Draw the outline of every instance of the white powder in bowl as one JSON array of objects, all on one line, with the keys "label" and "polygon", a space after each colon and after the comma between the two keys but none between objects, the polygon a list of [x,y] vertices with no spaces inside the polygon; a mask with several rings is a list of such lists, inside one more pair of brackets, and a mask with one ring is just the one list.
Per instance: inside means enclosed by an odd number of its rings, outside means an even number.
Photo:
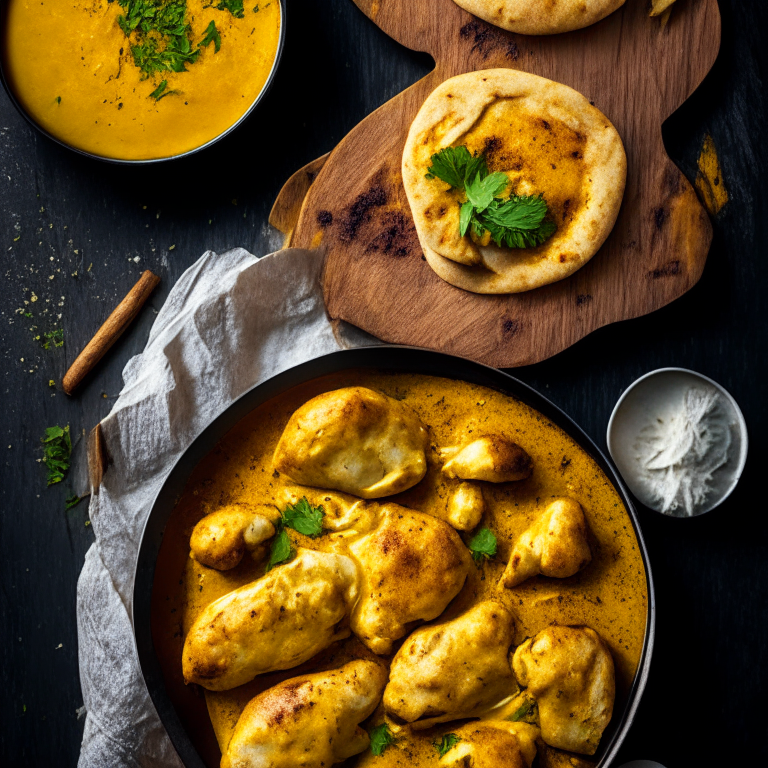
[{"label": "white powder in bowl", "polygon": [[715,472],[727,463],[732,442],[730,416],[716,390],[692,386],[685,391],[681,407],[665,419],[657,418],[642,429],[634,446],[643,482],[662,513],[678,516],[692,516],[703,505],[711,491]]}]

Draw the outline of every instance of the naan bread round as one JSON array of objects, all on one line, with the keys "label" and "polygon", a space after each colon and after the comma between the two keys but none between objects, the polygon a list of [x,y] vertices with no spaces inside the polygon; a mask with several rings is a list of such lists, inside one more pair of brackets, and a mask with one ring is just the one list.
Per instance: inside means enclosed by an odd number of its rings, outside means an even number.
[{"label": "naan bread round", "polygon": [[583,28],[599,21],[623,5],[626,0],[454,0],[460,7],[488,22],[497,26],[519,34],[540,35],[555,34]]},{"label": "naan bread round", "polygon": [[[626,180],[626,157],[620,136],[610,121],[575,90],[545,78],[509,69],[490,69],[457,76],[446,81],[430,95],[415,118],[405,145],[402,168],[404,185],[425,258],[437,274],[452,285],[482,294],[518,293],[564,279],[583,266],[596,253],[609,234],[619,213]],[[515,249],[477,245],[467,236],[459,236],[459,212],[465,195],[439,179],[426,179],[432,156],[447,146],[462,146],[485,156],[490,172],[503,171],[510,177],[508,194],[529,195],[543,194],[558,231],[537,248]]]}]

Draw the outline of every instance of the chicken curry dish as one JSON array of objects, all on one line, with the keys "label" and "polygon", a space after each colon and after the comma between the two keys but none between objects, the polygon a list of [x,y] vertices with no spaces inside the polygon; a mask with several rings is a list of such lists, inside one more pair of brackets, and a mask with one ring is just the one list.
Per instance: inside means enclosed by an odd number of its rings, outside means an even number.
[{"label": "chicken curry dish", "polygon": [[258,407],[227,434],[193,472],[167,523],[159,555],[152,598],[152,633],[169,694],[197,749],[209,765],[229,768],[324,768],[339,763],[360,767],[457,766],[521,768],[595,765],[600,742],[614,714],[623,711],[643,653],[648,605],[646,572],[632,522],[615,488],[589,454],[541,414],[507,394],[469,383],[431,376],[356,370],[312,380]]}]

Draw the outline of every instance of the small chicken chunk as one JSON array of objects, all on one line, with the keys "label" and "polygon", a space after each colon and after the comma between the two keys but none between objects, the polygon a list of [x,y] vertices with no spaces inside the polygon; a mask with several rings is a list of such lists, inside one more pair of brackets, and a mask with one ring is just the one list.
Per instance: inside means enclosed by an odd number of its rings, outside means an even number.
[{"label": "small chicken chunk", "polygon": [[263,692],[248,703],[237,723],[231,740],[221,763],[221,768],[327,768],[365,750],[369,744],[369,736],[358,724],[372,714],[379,702],[386,682],[386,670],[377,663],[366,660],[355,660],[338,669],[302,676],[287,680]]},{"label": "small chicken chunk", "polygon": [[605,644],[595,631],[586,627],[572,627],[553,625],[527,640],[514,651],[513,669],[518,681],[537,702],[542,738],[550,746],[590,756],[595,753],[604,730],[611,719],[615,694],[615,676],[613,660]]},{"label": "small chicken chunk", "polygon": [[194,527],[190,540],[190,556],[205,566],[219,570],[228,570],[238,566],[247,550],[256,557],[262,556],[266,551],[266,547],[261,546],[275,534],[275,528],[272,521],[279,517],[276,509],[263,506],[253,507],[235,504],[223,507],[203,517]]},{"label": "small chicken chunk", "polygon": [[454,619],[418,629],[409,636],[392,661],[389,680],[383,698],[386,712],[394,719],[411,724],[416,729],[428,728],[437,723],[475,716],[495,705],[516,691],[517,687],[509,662],[509,652],[514,630],[514,618],[505,606],[492,600],[477,604],[465,613]]},{"label": "small chicken chunk", "polygon": [[500,435],[487,435],[479,438],[464,446],[444,464],[443,471],[448,477],[466,480],[478,480],[496,483],[520,481],[529,477],[532,472],[532,460],[528,453],[517,444]]},{"label": "small chicken chunk", "polygon": [[297,483],[345,492],[367,499],[379,498],[401,492],[415,485],[424,477],[427,467],[425,451],[428,440],[427,431],[416,414],[404,404],[385,395],[363,387],[350,387],[319,395],[301,406],[291,417],[277,445],[273,461],[275,469]]},{"label": "small chicken chunk", "polygon": [[378,654],[390,654],[393,642],[404,636],[409,622],[433,619],[440,615],[462,588],[472,563],[470,554],[455,530],[443,520],[390,503],[380,506],[377,526],[370,532],[354,540],[349,546],[349,551],[360,563],[361,579],[360,599],[353,611],[351,622],[352,630],[368,648]]},{"label": "small chicken chunk", "polygon": [[480,522],[485,509],[485,503],[481,488],[475,484],[467,482],[461,482],[451,495],[448,502],[447,513],[448,522],[456,529],[466,531],[474,529]]},{"label": "small chicken chunk", "polygon": [[452,732],[458,739],[453,747],[440,759],[439,764],[443,768],[530,768],[537,753],[536,741],[539,729],[529,724],[503,721],[480,721],[466,724]]},{"label": "small chicken chunk", "polygon": [[583,510],[577,501],[563,497],[550,503],[541,515],[516,543],[502,578],[504,587],[511,588],[538,574],[556,578],[564,578],[574,575],[591,561],[591,553],[587,538],[587,526]]},{"label": "small chicken chunk", "polygon": [[275,568],[259,579],[231,592],[207,606],[196,619],[186,638],[183,651],[183,671],[185,682],[198,684],[210,690],[223,691],[244,684],[259,674],[292,668],[306,661],[335,641],[349,636],[350,631],[345,621],[358,597],[358,574],[354,561],[347,556],[300,549],[293,561]]}]

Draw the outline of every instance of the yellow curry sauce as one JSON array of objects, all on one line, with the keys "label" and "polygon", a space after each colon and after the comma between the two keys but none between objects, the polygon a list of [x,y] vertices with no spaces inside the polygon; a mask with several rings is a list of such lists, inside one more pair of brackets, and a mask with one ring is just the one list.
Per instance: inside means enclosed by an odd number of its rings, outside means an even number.
[{"label": "yellow curry sauce", "polygon": [[[247,111],[265,85],[274,64],[280,34],[281,16],[279,0],[235,0],[236,15],[223,2],[194,0],[44,0],[9,0],[3,44],[4,71],[18,102],[43,129],[70,146],[106,158],[129,160],[156,159],[178,155],[204,145],[225,131]],[[186,70],[179,72],[139,66],[132,49],[154,37],[153,46],[162,52],[169,38],[134,30],[128,38],[119,22],[136,3],[158,6],[171,1],[179,10],[189,28],[182,36],[189,40],[189,51],[194,60],[183,64]],[[220,43],[218,52],[213,38],[201,46],[213,21]]]},{"label": "yellow curry sauce", "polygon": [[[220,748],[225,749],[244,705],[259,692],[297,674],[336,667],[353,658],[372,658],[373,654],[353,637],[336,644],[297,669],[262,676],[238,689],[218,693],[185,688],[181,673],[182,644],[187,631],[205,605],[263,574],[265,566],[246,557],[233,571],[219,572],[200,565],[189,557],[189,536],[198,519],[229,502],[275,503],[282,481],[270,465],[274,448],[292,412],[307,400],[324,391],[355,385],[367,386],[401,400],[413,408],[429,428],[432,446],[427,477],[417,486],[388,500],[438,515],[448,502],[436,448],[454,445],[458,435],[498,431],[517,441],[533,457],[533,477],[516,484],[482,484],[488,509],[482,522],[496,533],[499,543],[498,557],[473,570],[463,589],[441,618],[451,618],[478,601],[493,596],[504,601],[517,618],[515,645],[552,623],[589,626],[598,631],[610,647],[616,666],[617,696],[614,712],[621,713],[641,658],[646,628],[647,604],[646,575],[631,521],[617,493],[600,468],[568,435],[530,407],[493,390],[463,382],[428,376],[352,371],[319,379],[294,389],[256,409],[229,433],[194,471],[168,522],[162,544],[153,594],[153,635],[170,693],[195,744],[210,766],[218,766]],[[536,577],[511,590],[498,586],[513,543],[554,496],[570,496],[582,505],[589,524],[593,562],[576,576],[564,580]],[[400,738],[396,746],[374,760],[377,768],[436,764],[435,739],[457,727],[453,722]],[[331,536],[310,539],[290,530],[294,544],[323,551]],[[350,765],[366,765],[373,760],[369,751],[348,761]],[[380,706],[370,722],[379,723],[384,717]]]}]

